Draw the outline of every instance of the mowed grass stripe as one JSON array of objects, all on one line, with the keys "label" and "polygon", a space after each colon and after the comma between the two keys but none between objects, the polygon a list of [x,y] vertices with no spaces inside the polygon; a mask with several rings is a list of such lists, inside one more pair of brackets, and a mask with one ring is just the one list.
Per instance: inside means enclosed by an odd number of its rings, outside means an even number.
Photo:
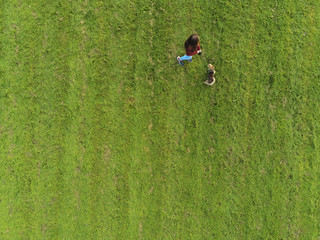
[{"label": "mowed grass stripe", "polygon": [[[300,204],[297,210],[297,223],[294,230],[301,235],[305,235],[309,237],[314,238],[319,235],[319,228],[315,231],[317,219],[319,219],[319,212],[313,203],[319,198],[319,168],[317,167],[319,160],[317,156],[319,151],[315,143],[318,140],[313,135],[314,130],[319,128],[318,120],[319,112],[313,103],[319,99],[319,85],[317,77],[317,73],[320,65],[319,60],[319,49],[314,47],[317,39],[319,38],[320,31],[314,27],[319,23],[319,17],[315,17],[319,14],[319,4],[311,5],[308,6],[304,5],[304,11],[301,10],[301,5],[297,7],[297,12],[292,11],[291,15],[305,16],[302,20],[303,32],[297,33],[299,31],[296,24],[292,20],[292,31],[295,36],[299,36],[304,37],[304,43],[301,48],[302,61],[297,61],[296,65],[300,66],[295,74],[294,70],[292,75],[296,76],[296,84],[291,88],[294,95],[296,105],[293,112],[295,134],[294,137],[295,141],[297,165],[295,169],[299,169],[296,175],[298,180],[297,185],[299,189],[298,197]],[[297,41],[301,47],[301,41],[296,37]],[[305,24],[306,19],[310,24]],[[308,198],[303,196],[309,196]]]},{"label": "mowed grass stripe", "polygon": [[[168,80],[168,76],[164,70],[163,62],[169,61],[166,56],[170,50],[171,44],[169,37],[163,29],[164,19],[168,20],[167,13],[167,3],[161,3],[151,2],[145,3],[141,1],[137,3],[137,13],[142,22],[147,23],[145,29],[142,25],[137,31],[136,39],[137,43],[135,54],[136,58],[135,73],[135,79],[136,83],[135,88],[134,133],[133,138],[134,142],[132,150],[132,166],[130,186],[133,186],[131,204],[136,205],[136,215],[132,214],[131,228],[134,235],[132,239],[136,237],[147,238],[149,237],[154,238],[160,237],[164,232],[161,225],[164,224],[162,218],[164,206],[163,201],[167,197],[163,190],[168,186],[165,172],[167,171],[165,166],[166,156],[169,147],[168,140],[166,113],[167,103],[166,99],[167,94],[166,84]],[[135,183],[139,185],[134,191]],[[170,25],[171,21],[164,23]]]},{"label": "mowed grass stripe", "polygon": [[[272,119],[272,128],[275,133],[275,143],[276,153],[273,157],[274,165],[274,184],[275,188],[279,189],[279,182],[283,182],[283,188],[279,197],[288,201],[286,202],[295,203],[291,199],[298,194],[296,189],[292,187],[292,177],[299,185],[299,176],[301,173],[300,165],[302,160],[299,156],[299,145],[303,142],[297,133],[301,131],[297,128],[296,123],[301,121],[296,117],[297,112],[302,112],[306,110],[300,100],[300,96],[305,94],[299,91],[307,85],[310,79],[310,75],[305,77],[300,75],[299,72],[303,72],[303,63],[302,65],[292,59],[304,57],[302,59],[308,57],[309,53],[304,49],[299,50],[297,46],[297,42],[294,37],[287,38],[291,35],[292,30],[290,24],[290,19],[284,17],[283,21],[284,28],[288,35],[283,35],[286,40],[282,40],[288,44],[284,46],[284,51],[277,60],[281,65],[282,72],[279,78],[287,83],[283,87],[282,94],[275,99],[272,108],[276,107],[276,111],[277,115]],[[301,225],[297,221],[293,223],[284,222],[283,227],[277,231],[282,233],[284,229],[288,229],[287,233],[290,237],[302,234],[303,232],[307,232],[307,229],[303,230]],[[299,219],[299,214],[295,213],[292,217],[290,210],[285,213],[284,211],[285,219]],[[288,209],[301,208],[300,204],[294,206],[282,203],[281,209]],[[294,12],[294,4],[290,9]],[[281,175],[284,170],[288,174]],[[276,197],[274,202],[279,202]],[[298,7],[295,9],[299,10],[302,8]],[[293,53],[292,49],[297,49]],[[298,19],[298,13],[296,19]]]},{"label": "mowed grass stripe", "polygon": [[[160,61],[155,70],[155,77],[158,90],[156,95],[159,100],[159,106],[163,112],[161,121],[163,129],[162,136],[163,141],[161,144],[164,149],[164,153],[162,161],[163,181],[164,185],[162,199],[162,229],[158,238],[183,238],[188,233],[188,229],[193,228],[189,221],[193,218],[194,212],[188,205],[193,202],[192,191],[192,185],[189,179],[184,178],[191,167],[190,162],[190,158],[186,156],[188,147],[185,141],[187,137],[186,124],[192,116],[188,116],[188,112],[191,107],[188,103],[192,98],[190,90],[190,85],[193,80],[188,74],[188,67],[185,68],[180,66],[176,63],[176,55],[184,55],[183,43],[190,33],[185,24],[187,9],[183,7],[183,2],[173,3],[166,1],[156,4],[156,15],[155,26],[158,33],[154,38],[153,42],[158,46],[159,51],[156,55]],[[177,43],[171,44],[172,39],[177,39]],[[175,8],[180,10],[175,14]],[[181,32],[185,33],[182,36]]]},{"label": "mowed grass stripe", "polygon": [[[215,43],[215,48],[211,47],[215,58],[216,56],[217,84],[213,87],[215,88],[214,97],[217,101],[213,111],[214,117],[214,122],[211,132],[213,145],[210,150],[213,154],[213,160],[207,169],[213,185],[211,196],[216,196],[216,200],[212,200],[209,213],[212,217],[208,220],[212,229],[206,228],[206,233],[213,237],[223,238],[227,235],[236,237],[243,234],[239,226],[243,216],[241,202],[242,196],[241,192],[245,184],[245,172],[243,172],[243,164],[247,159],[246,148],[248,144],[247,122],[250,102],[250,76],[244,77],[250,64],[249,60],[251,56],[240,46],[249,44],[247,34],[251,30],[243,26],[250,26],[250,19],[254,18],[250,8],[244,8],[239,4],[235,6],[230,4],[225,4],[221,5],[218,1],[214,7],[209,5],[208,7],[212,13],[216,23],[209,27],[209,32],[213,33],[211,41]],[[239,9],[247,11],[246,18],[241,18],[241,13]],[[214,35],[220,36],[215,40]],[[247,51],[254,51],[253,48]],[[208,35],[206,39],[211,39]],[[230,228],[231,225],[235,227]]]},{"label": "mowed grass stripe", "polygon": [[[132,119],[132,144],[130,148],[130,172],[129,176],[130,196],[129,204],[130,208],[129,216],[130,222],[129,234],[131,233],[130,239],[137,239],[147,236],[151,237],[158,233],[160,199],[157,176],[159,176],[156,166],[162,153],[155,146],[154,137],[157,127],[153,113],[153,106],[155,106],[154,79],[154,66],[159,60],[152,57],[152,48],[158,48],[154,44],[153,39],[155,34],[154,30],[155,22],[154,23],[155,4],[151,1],[136,1],[135,5],[136,27],[135,35],[132,35],[133,51],[133,61],[135,62],[132,82],[134,82],[133,92]],[[158,221],[155,221],[157,215]]]},{"label": "mowed grass stripe", "polygon": [[[178,196],[179,201],[184,203],[181,207],[181,212],[176,213],[180,231],[175,235],[179,238],[194,238],[199,239],[212,234],[212,228],[207,220],[203,221],[199,219],[206,219],[211,213],[212,208],[210,202],[215,202],[215,196],[211,194],[211,199],[207,198],[208,191],[207,184],[215,184],[206,179],[206,171],[210,171],[211,168],[213,148],[212,114],[215,88],[209,88],[202,83],[206,79],[207,63],[212,62],[213,52],[207,50],[211,44],[205,41],[213,36],[205,30],[208,25],[208,19],[204,16],[210,16],[215,13],[209,10],[211,5],[200,4],[192,2],[187,3],[187,17],[183,13],[179,18],[185,26],[183,30],[188,33],[180,41],[180,51],[183,51],[183,43],[189,34],[196,32],[200,35],[200,42],[203,49],[203,55],[199,56],[195,55],[191,64],[185,66],[186,75],[183,78],[184,84],[176,87],[172,86],[173,92],[185,100],[176,99],[181,103],[176,107],[181,111],[174,115],[180,124],[181,133],[177,134],[176,151],[172,152],[178,160],[178,194],[174,193]],[[219,190],[214,187],[209,190],[214,192]],[[185,4],[181,2],[179,8],[182,9]],[[177,94],[175,88],[182,89]]]},{"label": "mowed grass stripe", "polygon": [[88,172],[91,170],[88,167],[88,162],[85,162],[87,128],[86,127],[86,102],[88,77],[86,64],[87,60],[87,47],[86,43],[87,37],[85,22],[83,18],[87,10],[86,4],[74,3],[69,3],[64,10],[70,14],[67,19],[59,19],[63,21],[67,21],[68,27],[68,33],[72,33],[68,39],[68,50],[66,53],[66,63],[70,69],[70,73],[67,77],[69,82],[69,86],[65,103],[68,107],[69,120],[69,124],[66,129],[64,140],[64,151],[61,157],[61,168],[63,183],[61,190],[61,197],[59,200],[62,206],[59,215],[59,235],[65,232],[66,237],[71,238],[72,236],[86,238],[88,233],[87,229],[89,225],[88,221],[90,208],[88,204],[82,204],[89,202]]},{"label": "mowed grass stripe", "polygon": [[[25,146],[22,141],[27,139],[30,136],[21,134],[20,137],[12,130],[23,132],[26,127],[30,131],[30,123],[23,126],[16,127],[14,122],[24,120],[22,112],[19,112],[24,109],[18,109],[17,102],[18,100],[20,104],[23,97],[17,94],[23,89],[22,85],[15,81],[15,79],[7,74],[5,77],[6,81],[6,88],[11,85],[11,87],[15,86],[15,89],[7,90],[8,97],[12,101],[8,102],[13,110],[7,115],[11,115],[11,119],[10,123],[5,125],[7,133],[11,132],[11,136],[7,138],[7,149],[12,149],[7,152],[8,156],[6,156],[8,166],[4,165],[7,175],[11,172],[11,181],[7,180],[8,190],[13,190],[8,198],[3,202],[8,210],[9,216],[13,213],[21,217],[15,219],[11,217],[4,226],[6,232],[13,236],[21,234],[21,232],[27,233],[30,221],[34,221],[31,215],[30,217],[30,212],[26,212],[26,209],[32,209],[33,205],[29,195],[31,191],[32,166],[32,161],[25,162],[23,165],[16,160],[22,155],[25,148]],[[11,63],[15,62],[16,64],[20,66],[13,70],[19,69],[21,71],[27,72],[27,70],[21,66],[21,62],[16,58],[12,61],[14,54],[14,43],[6,49],[11,51],[11,56],[6,58]],[[17,32],[13,29],[18,29],[17,25],[8,23],[7,28],[13,36]],[[34,110],[33,106],[29,105],[23,112],[25,113]],[[20,232],[15,229],[16,225],[20,225]],[[19,80],[26,80],[25,76],[19,78]],[[12,183],[16,184],[17,188],[13,188]],[[21,44],[21,33],[18,40]],[[10,17],[6,16],[10,23]],[[17,38],[15,39],[10,42],[14,42]],[[6,7],[10,9],[10,5]],[[15,117],[12,113],[16,113]],[[10,118],[4,120],[8,121]],[[27,146],[30,144],[28,141]],[[19,22],[19,18],[16,23]],[[15,92],[16,89],[19,92]],[[29,98],[29,104],[31,102]],[[20,139],[21,141],[17,144]]]},{"label": "mowed grass stripe", "polygon": [[[46,34],[41,25],[40,20],[42,12],[32,11],[31,7],[12,2],[10,15],[14,17],[19,15],[25,18],[8,18],[8,33],[15,34],[15,38],[7,37],[13,42],[9,45],[13,51],[7,57],[8,66],[15,66],[5,79],[7,84],[11,84],[6,89],[12,102],[7,105],[7,111],[17,110],[16,114],[6,119],[8,132],[10,132],[9,144],[15,153],[13,159],[8,155],[10,175],[18,177],[15,189],[16,195],[12,195],[8,200],[13,201],[8,206],[11,217],[7,219],[9,236],[30,235],[31,229],[35,229],[34,234],[38,236],[48,234],[47,229],[53,230],[57,222],[52,219],[58,208],[55,200],[59,191],[58,163],[61,147],[61,120],[57,113],[59,109],[51,100],[62,97],[60,92],[53,92],[51,88],[55,89],[58,86],[52,86],[57,82],[60,87],[61,81],[56,81],[52,72],[47,76],[47,70],[56,59],[46,57],[46,51],[51,50],[46,47]],[[25,26],[24,22],[26,17],[29,19],[30,25]],[[18,218],[19,214],[23,214],[27,218],[22,222],[23,218]],[[64,67],[62,75],[67,71]],[[60,124],[55,129],[55,123]],[[45,62],[46,67],[41,66]]]},{"label": "mowed grass stripe", "polygon": [[[111,239],[118,239],[127,238],[128,234],[128,205],[129,197],[128,176],[130,160],[129,153],[129,147],[131,143],[131,134],[130,111],[129,103],[131,91],[133,62],[129,62],[130,49],[125,48],[131,43],[129,37],[131,26],[130,15],[118,10],[124,7],[125,1],[114,3],[98,3],[92,4],[92,16],[91,21],[96,19],[96,24],[99,24],[99,38],[95,39],[95,33],[96,26],[91,25],[91,32],[94,42],[94,46],[98,51],[99,58],[92,62],[89,69],[97,69],[97,71],[93,71],[91,77],[90,89],[92,98],[90,103],[93,109],[91,112],[93,127],[90,132],[91,152],[87,157],[91,160],[90,195],[92,206],[91,211],[90,234],[99,238],[106,236]],[[127,67],[123,67],[125,63]]]},{"label": "mowed grass stripe", "polygon": [[[111,118],[108,114],[108,107],[111,101],[109,95],[109,86],[111,83],[111,72],[112,66],[109,55],[111,47],[109,43],[110,38],[107,18],[108,14],[104,14],[104,11],[109,8],[103,2],[95,2],[83,7],[87,12],[81,16],[86,28],[86,48],[87,52],[86,71],[88,75],[86,106],[86,121],[87,133],[86,152],[85,157],[87,164],[83,165],[88,167],[89,184],[88,193],[89,201],[82,204],[89,204],[88,228],[85,232],[90,236],[97,238],[103,235],[110,238],[111,231],[117,232],[112,226],[112,220],[115,215],[110,209],[111,205],[115,209],[115,202],[117,202],[117,195],[113,194],[114,188],[114,163],[111,162],[111,154],[110,145],[108,142],[108,126],[112,123]],[[104,217],[102,217],[105,212],[109,213]]]}]

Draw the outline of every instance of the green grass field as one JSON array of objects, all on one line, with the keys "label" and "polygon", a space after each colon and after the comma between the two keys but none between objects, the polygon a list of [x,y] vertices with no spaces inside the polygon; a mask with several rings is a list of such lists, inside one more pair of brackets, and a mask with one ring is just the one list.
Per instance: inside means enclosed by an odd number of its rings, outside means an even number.
[{"label": "green grass field", "polygon": [[[82,1],[0,0],[0,239],[162,239],[320,239],[320,107],[320,1],[302,0],[251,0],[184,0],[118,0]],[[192,32],[200,35],[203,54],[181,68],[175,58],[184,54],[183,43]],[[214,63],[217,71],[215,85],[211,88],[202,83],[207,79],[207,63]]]}]

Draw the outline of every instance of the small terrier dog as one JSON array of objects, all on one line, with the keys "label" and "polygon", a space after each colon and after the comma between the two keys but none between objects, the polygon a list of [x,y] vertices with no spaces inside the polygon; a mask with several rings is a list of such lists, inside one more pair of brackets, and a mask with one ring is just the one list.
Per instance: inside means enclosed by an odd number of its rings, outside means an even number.
[{"label": "small terrier dog", "polygon": [[213,85],[215,83],[215,79],[214,75],[216,72],[214,69],[214,65],[210,64],[208,64],[208,69],[209,67],[208,74],[209,72],[208,79],[208,80],[204,82],[205,84],[209,85]]}]

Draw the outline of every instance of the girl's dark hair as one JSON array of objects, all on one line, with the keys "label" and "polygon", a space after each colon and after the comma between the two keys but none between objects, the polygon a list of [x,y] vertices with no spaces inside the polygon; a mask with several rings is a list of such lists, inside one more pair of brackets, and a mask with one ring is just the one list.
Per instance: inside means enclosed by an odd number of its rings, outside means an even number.
[{"label": "girl's dark hair", "polygon": [[193,52],[195,51],[199,42],[199,36],[196,34],[192,34],[185,42],[185,48],[186,50],[191,47],[190,51],[191,50]]}]

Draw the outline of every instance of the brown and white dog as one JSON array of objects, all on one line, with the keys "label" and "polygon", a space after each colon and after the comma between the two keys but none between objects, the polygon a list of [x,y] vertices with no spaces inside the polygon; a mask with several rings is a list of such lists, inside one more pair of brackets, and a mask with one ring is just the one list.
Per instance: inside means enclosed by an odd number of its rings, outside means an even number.
[{"label": "brown and white dog", "polygon": [[215,82],[215,78],[214,76],[216,72],[214,69],[214,65],[210,64],[208,64],[208,69],[209,67],[208,74],[209,72],[208,79],[208,80],[204,82],[205,84],[209,85],[213,85]]}]

